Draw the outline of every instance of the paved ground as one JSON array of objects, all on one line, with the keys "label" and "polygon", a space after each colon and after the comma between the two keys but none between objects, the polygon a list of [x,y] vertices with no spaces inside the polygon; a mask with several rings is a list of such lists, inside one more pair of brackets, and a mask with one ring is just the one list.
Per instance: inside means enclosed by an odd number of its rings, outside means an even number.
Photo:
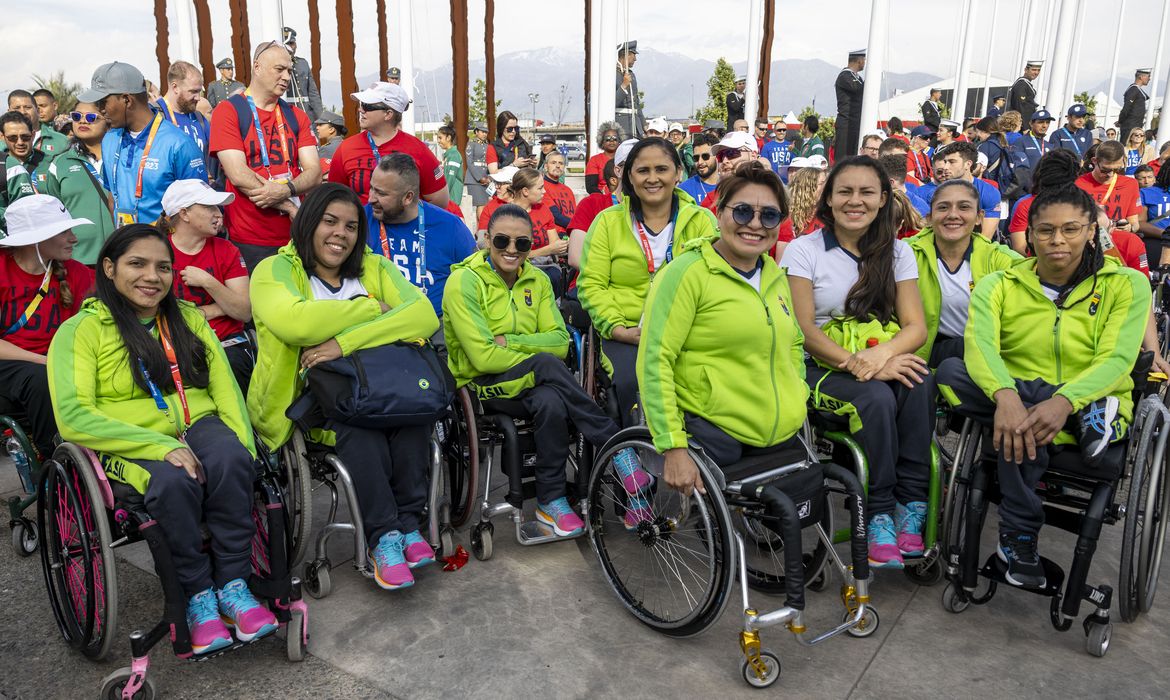
[{"label": "paved ground", "polygon": [[[345,541],[332,545],[334,592],[327,599],[311,602],[311,657],[301,665],[286,662],[283,642],[271,639],[200,665],[178,662],[161,646],[153,655],[153,677],[166,697],[425,698],[448,696],[495,697],[752,697],[739,676],[736,598],[718,624],[698,639],[674,640],[656,634],[628,615],[610,592],[584,539],[524,549],[511,538],[508,522],[497,522],[495,558],[447,574],[435,567],[422,571],[414,588],[392,593],[380,591],[352,570]],[[1115,624],[1112,651],[1102,660],[1085,655],[1079,621],[1070,632],[1058,633],[1049,626],[1047,601],[1019,591],[1002,591],[991,604],[954,617],[939,606],[941,587],[921,588],[896,573],[881,573],[871,592],[882,619],[878,632],[868,639],[837,638],[813,649],[801,647],[783,630],[764,631],[765,645],[780,654],[785,670],[774,692],[794,692],[810,698],[942,697],[1170,697],[1170,679],[1165,672],[1170,636],[1170,594],[1163,592],[1158,610],[1135,624]],[[81,698],[94,696],[103,676],[128,662],[127,645],[117,644],[111,660],[97,665],[68,650],[51,621],[38,558],[17,559],[8,546],[0,546],[0,698]],[[160,611],[154,578],[139,567],[147,564],[142,551],[128,550],[118,568],[123,632],[152,623]],[[1111,583],[1116,577],[1119,526],[1107,529],[1091,580]],[[822,629],[838,620],[841,610],[832,592],[809,595],[810,629]],[[0,463],[0,494],[11,494],[18,487],[7,459]],[[1051,553],[1072,551],[1069,536],[1046,535],[1042,546]],[[753,593],[760,608],[780,601]]]}]

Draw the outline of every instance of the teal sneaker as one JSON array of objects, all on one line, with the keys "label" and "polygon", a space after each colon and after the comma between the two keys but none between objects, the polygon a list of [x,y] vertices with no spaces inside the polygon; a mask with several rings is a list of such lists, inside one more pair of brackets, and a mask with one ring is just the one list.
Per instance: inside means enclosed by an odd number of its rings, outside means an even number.
[{"label": "teal sneaker", "polygon": [[232,642],[231,635],[221,619],[214,590],[209,588],[190,597],[187,605],[186,618],[192,649],[196,655],[206,654],[230,646]]},{"label": "teal sneaker", "polygon": [[393,590],[413,585],[414,579],[404,555],[405,537],[399,531],[393,531],[383,534],[377,544],[369,553],[370,558],[374,564],[374,577],[378,586],[386,590]]},{"label": "teal sneaker", "polygon": [[218,606],[220,615],[226,625],[234,629],[236,637],[240,642],[247,642],[274,632],[279,627],[274,614],[256,599],[243,579],[237,578],[225,585],[218,593]]},{"label": "teal sneaker", "polygon": [[621,479],[623,489],[631,496],[641,493],[653,483],[653,477],[642,468],[636,452],[633,448],[625,448],[618,452],[613,459],[614,465]]},{"label": "teal sneaker", "polygon": [[874,516],[870,519],[868,529],[868,559],[872,568],[891,568],[900,569],[904,567],[903,557],[898,547],[894,521],[889,514],[882,513]]},{"label": "teal sneaker", "polygon": [[538,504],[536,511],[536,518],[541,522],[553,528],[556,535],[562,537],[568,537],[579,534],[584,528],[584,524],[580,517],[573,511],[566,498],[561,497],[548,504]]},{"label": "teal sneaker", "polygon": [[896,504],[895,515],[897,534],[897,546],[903,556],[922,556],[925,550],[922,534],[929,505],[923,501],[915,501],[904,505],[900,503]]}]

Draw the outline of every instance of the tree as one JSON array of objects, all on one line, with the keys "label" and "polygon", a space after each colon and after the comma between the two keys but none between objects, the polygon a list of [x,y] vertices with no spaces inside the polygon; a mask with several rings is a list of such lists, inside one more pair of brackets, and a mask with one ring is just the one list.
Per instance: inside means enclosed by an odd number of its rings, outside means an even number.
[{"label": "tree", "polygon": [[1090,94],[1086,91],[1078,93],[1076,93],[1073,97],[1074,102],[1083,104],[1086,106],[1088,113],[1091,117],[1096,115],[1097,102],[1095,97],[1090,97]]},{"label": "tree", "polygon": [[558,126],[564,122],[566,111],[571,103],[572,97],[568,94],[566,85],[562,84],[552,109],[554,121]]},{"label": "tree", "polygon": [[696,120],[702,123],[709,119],[725,122],[727,118],[726,101],[726,95],[734,90],[736,78],[733,67],[721,56],[717,61],[712,76],[707,80],[708,98],[706,105],[698,110],[695,115]]},{"label": "tree", "polygon": [[[486,82],[482,79],[477,79],[473,85],[469,109],[469,121],[473,126],[475,123],[486,122]],[[502,100],[496,100],[495,106],[498,108],[502,103]]]},{"label": "tree", "polygon": [[63,114],[74,110],[78,102],[77,96],[83,89],[81,83],[70,83],[66,82],[63,71],[59,70],[46,78],[33,74],[34,81],[39,89],[46,89],[52,92],[58,103],[58,111]]},{"label": "tree", "polygon": [[809,116],[817,116],[819,123],[819,129],[817,133],[825,143],[827,145],[833,143],[835,136],[835,117],[826,117],[819,114],[812,105],[803,108],[798,115],[798,121],[802,123]]}]

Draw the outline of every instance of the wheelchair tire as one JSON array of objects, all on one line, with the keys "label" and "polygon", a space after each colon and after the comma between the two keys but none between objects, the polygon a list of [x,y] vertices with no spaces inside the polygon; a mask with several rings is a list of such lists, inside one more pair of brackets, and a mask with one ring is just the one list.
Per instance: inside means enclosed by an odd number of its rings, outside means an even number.
[{"label": "wheelchair tire", "polygon": [[303,583],[304,589],[313,599],[321,599],[327,597],[331,592],[331,563],[327,558],[315,560],[305,565],[305,575]]},{"label": "wheelchair tire", "polygon": [[470,543],[473,554],[477,560],[484,561],[489,560],[493,554],[493,543],[494,527],[490,522],[477,524],[472,530],[470,537]]},{"label": "wheelchair tire", "polygon": [[966,508],[971,476],[975,467],[976,460],[982,459],[981,446],[984,431],[978,426],[974,426],[961,454],[955,454],[956,461],[943,502],[942,525],[939,542],[943,567],[958,567],[962,553],[961,549],[964,539],[966,524]]},{"label": "wheelchair tire", "polygon": [[281,477],[288,544],[288,564],[290,569],[303,560],[308,548],[313,523],[312,504],[312,483],[309,462],[309,457],[303,433],[298,429],[294,429],[290,439],[280,449]]},{"label": "wheelchair tire", "polygon": [[22,517],[14,521],[12,525],[11,541],[14,552],[20,557],[29,557],[37,551],[39,543],[39,532],[35,522],[27,518]]},{"label": "wheelchair tire", "polygon": [[781,674],[782,669],[779,657],[774,653],[768,650],[761,650],[759,656],[765,667],[764,674],[762,678],[756,674],[749,661],[745,660],[742,664],[741,672],[744,679],[752,688],[767,688],[774,684]]},{"label": "wheelchair tire", "polygon": [[1099,658],[1104,657],[1108,650],[1110,645],[1112,632],[1112,623],[1105,623],[1090,622],[1086,624],[1086,651],[1091,655]]},{"label": "wheelchair tire", "polygon": [[474,405],[467,389],[463,388],[457,392],[449,415],[443,419],[443,438],[442,452],[446,467],[445,484],[450,510],[450,524],[457,529],[467,523],[474,509],[481,457]]},{"label": "wheelchair tire", "polygon": [[[100,700],[123,700],[123,689],[132,676],[132,668],[124,667],[117,670],[104,678],[99,696]],[[132,696],[132,700],[153,700],[157,695],[153,680],[149,677],[145,677],[141,688]]]},{"label": "wheelchair tire", "polygon": [[1167,482],[1165,465],[1167,456],[1165,431],[1170,429],[1160,411],[1154,409],[1147,413],[1137,440],[1137,452],[1132,464],[1128,487],[1120,563],[1119,598],[1120,616],[1123,621],[1132,622],[1143,612],[1148,612],[1152,606],[1157,584],[1166,534],[1166,519],[1170,514],[1170,486]]},{"label": "wheelchair tire", "polygon": [[945,610],[953,614],[959,614],[965,611],[969,607],[970,603],[968,598],[959,594],[957,586],[954,582],[948,582],[942,593],[942,605]]},{"label": "wheelchair tire", "polygon": [[290,614],[290,619],[286,627],[286,654],[289,662],[303,662],[307,653],[307,641],[306,620],[302,611],[298,609],[293,609]]},{"label": "wheelchair tire", "polygon": [[[705,465],[705,460],[692,452],[707,492],[686,497],[662,483],[662,457],[655,451],[647,428],[634,426],[618,433],[601,451],[589,478],[587,523],[588,537],[609,585],[629,612],[649,627],[670,636],[683,637],[700,634],[718,620],[731,596],[736,554],[730,514],[717,484]],[[659,481],[642,492],[650,504],[649,519],[639,521],[633,531],[627,530],[624,518],[629,499],[611,462],[615,454],[626,447],[635,449],[643,467]]]},{"label": "wheelchair tire", "polygon": [[60,631],[68,643],[90,659],[101,660],[107,657],[117,633],[118,592],[116,567],[109,518],[89,453],[80,447],[70,443],[62,443],[42,469],[37,511],[38,525],[46,540],[41,547],[42,568],[52,608]]}]

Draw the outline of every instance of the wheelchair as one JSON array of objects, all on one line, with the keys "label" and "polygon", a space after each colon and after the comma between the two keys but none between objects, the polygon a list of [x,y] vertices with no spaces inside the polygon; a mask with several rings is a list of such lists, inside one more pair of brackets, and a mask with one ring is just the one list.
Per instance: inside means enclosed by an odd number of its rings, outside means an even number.
[{"label": "wheelchair", "polygon": [[[107,657],[117,635],[119,606],[115,549],[144,539],[149,546],[164,595],[163,618],[149,631],[137,630],[130,634],[132,663],[104,678],[100,698],[107,699],[155,698],[154,683],[148,676],[150,649],[168,637],[176,657],[191,661],[202,661],[259,641],[239,642],[216,652],[194,656],[186,620],[187,599],[180,586],[164,534],[144,507],[142,496],[126,485],[108,480],[95,452],[68,442],[60,444],[42,469],[38,486],[37,524],[46,541],[41,548],[42,569],[55,620],[64,639],[85,656],[97,662]],[[308,610],[300,594],[300,580],[289,575],[284,498],[275,474],[261,461],[254,487],[252,515],[257,529],[252,541],[252,574],[247,583],[256,596],[269,604],[281,627],[286,628],[286,653],[291,662],[305,659],[308,637]]]},{"label": "wheelchair", "polygon": [[[1170,487],[1166,476],[1167,439],[1170,434],[1170,412],[1159,395],[1166,377],[1148,372],[1153,355],[1144,352],[1134,370],[1135,398],[1134,420],[1128,440],[1109,446],[1101,466],[1091,470],[1082,463],[1078,448],[1054,449],[1049,466],[1038,489],[1044,501],[1045,523],[1078,535],[1068,576],[1055,562],[1041,556],[1047,585],[1040,589],[1023,589],[1050,598],[1050,622],[1058,631],[1067,631],[1079,614],[1082,600],[1095,608],[1082,622],[1088,654],[1101,658],[1109,649],[1112,631],[1110,612],[1115,592],[1110,584],[1089,585],[1087,579],[1102,526],[1124,520],[1120,572],[1117,594],[1122,621],[1130,622],[1151,609],[1155,596],[1170,511]],[[992,430],[967,418],[961,431],[956,468],[949,477],[943,524],[947,584],[942,597],[943,608],[955,614],[992,600],[999,585],[1005,583],[1006,566],[994,552],[980,567],[979,542],[990,503],[999,500],[995,480],[997,457],[991,450]],[[980,578],[987,580],[984,590],[980,590]]]},{"label": "wheelchair", "polygon": [[42,458],[30,439],[23,415],[18,406],[0,398],[0,440],[5,446],[14,445],[23,455],[26,462],[24,466],[12,454],[24,496],[13,496],[8,499],[9,523],[11,530],[11,542],[14,552],[21,557],[28,557],[35,553],[39,545],[39,531],[35,520],[25,515],[25,511],[37,501],[37,491],[35,482],[40,471]]},{"label": "wheelchair", "polygon": [[[667,487],[663,479],[664,457],[656,452],[647,428],[639,426],[623,429],[601,449],[588,481],[586,516],[588,538],[608,583],[626,609],[643,624],[671,637],[687,637],[699,634],[715,623],[728,605],[737,573],[743,605],[743,626],[739,636],[744,681],[755,687],[770,687],[782,672],[778,655],[761,647],[760,629],[784,624],[802,645],[811,646],[844,632],[860,638],[874,634],[879,624],[878,612],[870,605],[865,505],[861,483],[847,470],[832,463],[818,463],[808,447],[807,428],[800,449],[757,450],[735,464],[721,470],[698,448],[688,452],[698,467],[706,493],[687,496]],[[828,561],[841,575],[840,597],[845,610],[841,623],[820,635],[810,636],[804,623],[804,588]],[[610,460],[624,448],[634,448],[646,470],[657,478],[650,488],[651,517],[630,530],[623,521],[629,499]],[[843,561],[832,546],[832,518],[826,479],[846,494],[850,536],[851,564]],[[786,594],[785,606],[762,613],[750,603],[748,589]]]}]

